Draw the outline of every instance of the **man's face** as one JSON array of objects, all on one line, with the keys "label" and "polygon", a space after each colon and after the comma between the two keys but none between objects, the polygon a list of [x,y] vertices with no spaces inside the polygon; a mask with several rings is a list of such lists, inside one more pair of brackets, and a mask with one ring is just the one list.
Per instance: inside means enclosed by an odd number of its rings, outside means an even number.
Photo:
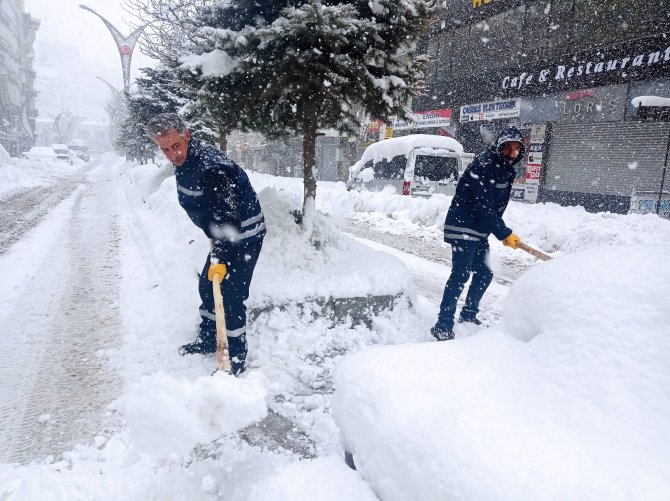
[{"label": "man's face", "polygon": [[511,141],[503,144],[499,151],[502,157],[510,164],[518,157],[522,149],[522,143],[515,141]]},{"label": "man's face", "polygon": [[184,164],[187,156],[188,147],[188,143],[190,136],[190,131],[186,131],[182,137],[175,129],[168,132],[160,135],[153,138],[154,141],[166,156],[175,166],[179,167]]}]

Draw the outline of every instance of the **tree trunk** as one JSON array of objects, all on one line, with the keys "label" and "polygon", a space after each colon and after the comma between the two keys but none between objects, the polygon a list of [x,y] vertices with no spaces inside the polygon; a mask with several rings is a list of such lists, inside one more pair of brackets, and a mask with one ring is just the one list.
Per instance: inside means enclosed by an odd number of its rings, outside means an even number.
[{"label": "tree trunk", "polygon": [[219,128],[219,146],[220,150],[224,153],[226,153],[227,149],[227,141],[228,131],[222,128]]},{"label": "tree trunk", "polygon": [[304,185],[303,216],[309,210],[315,208],[315,202],[317,185],[316,174],[316,164],[315,147],[317,135],[317,114],[318,108],[314,100],[309,100],[306,104],[304,111],[303,121],[303,179]]}]

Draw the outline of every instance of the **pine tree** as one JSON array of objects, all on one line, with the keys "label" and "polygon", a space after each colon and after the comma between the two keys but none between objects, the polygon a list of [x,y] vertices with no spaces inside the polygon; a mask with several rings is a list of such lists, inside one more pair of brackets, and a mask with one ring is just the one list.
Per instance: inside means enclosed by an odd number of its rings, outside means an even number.
[{"label": "pine tree", "polygon": [[180,76],[184,77],[178,69],[161,66],[157,68],[141,68],[142,73],[146,76],[136,79],[137,89],[132,93],[126,95],[128,117],[121,126],[117,145],[129,158],[145,161],[154,155],[156,148],[155,144],[146,134],[145,125],[151,117],[159,113],[168,112],[179,113],[195,136],[210,142],[216,141],[217,134],[212,128],[212,120],[207,112],[203,110],[189,87],[185,85]]},{"label": "pine tree", "polygon": [[333,128],[353,134],[360,125],[355,110],[363,109],[370,115],[384,119],[394,116],[406,117],[409,112],[406,106],[410,98],[421,92],[427,58],[417,55],[416,40],[431,24],[437,8],[435,0],[370,0],[348,1],[306,0],[225,0],[212,7],[200,9],[200,34],[209,39],[208,49],[188,58],[190,68],[198,67],[201,86],[197,97],[211,108],[213,102],[221,103],[223,115],[227,112],[240,129],[261,132],[269,137],[301,135],[303,139],[304,213],[313,207],[316,195],[315,146],[318,129]]}]

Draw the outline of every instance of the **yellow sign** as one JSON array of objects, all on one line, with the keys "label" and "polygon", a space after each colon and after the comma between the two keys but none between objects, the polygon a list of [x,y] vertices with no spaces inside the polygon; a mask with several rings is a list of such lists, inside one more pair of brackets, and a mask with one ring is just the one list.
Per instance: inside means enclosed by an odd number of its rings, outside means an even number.
[{"label": "yellow sign", "polygon": [[393,137],[393,128],[391,127],[386,126],[385,128],[384,135],[384,139],[388,139]]},{"label": "yellow sign", "polygon": [[492,0],[472,0],[473,5],[473,9],[482,6],[482,4],[487,4],[491,3]]}]

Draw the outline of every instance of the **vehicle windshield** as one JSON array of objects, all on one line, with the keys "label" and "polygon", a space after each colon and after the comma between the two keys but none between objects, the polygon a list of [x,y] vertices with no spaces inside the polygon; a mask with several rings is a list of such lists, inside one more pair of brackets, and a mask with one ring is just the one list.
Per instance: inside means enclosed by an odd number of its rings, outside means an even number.
[{"label": "vehicle windshield", "polygon": [[415,170],[415,178],[425,179],[431,181],[441,181],[451,179],[456,180],[458,177],[458,159],[451,157],[430,156],[424,155],[420,155],[416,157]]}]

